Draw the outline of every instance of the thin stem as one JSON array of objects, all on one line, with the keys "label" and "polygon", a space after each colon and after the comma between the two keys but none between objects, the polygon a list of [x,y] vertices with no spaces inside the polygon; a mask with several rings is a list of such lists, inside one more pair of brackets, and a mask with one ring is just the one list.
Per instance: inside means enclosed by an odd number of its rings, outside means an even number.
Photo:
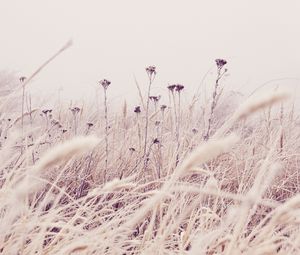
[{"label": "thin stem", "polygon": [[104,184],[106,181],[106,177],[108,166],[108,115],[107,98],[107,92],[105,88],[104,89],[104,100],[105,116],[105,155],[105,162],[104,179]]}]

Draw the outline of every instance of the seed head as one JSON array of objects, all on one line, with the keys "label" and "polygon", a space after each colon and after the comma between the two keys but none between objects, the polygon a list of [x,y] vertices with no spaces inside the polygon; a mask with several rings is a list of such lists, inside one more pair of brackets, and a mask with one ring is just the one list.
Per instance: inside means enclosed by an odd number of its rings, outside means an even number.
[{"label": "seed head", "polygon": [[173,84],[175,85],[169,85],[167,88],[172,92],[173,92],[177,85]]},{"label": "seed head", "polygon": [[183,91],[184,87],[184,86],[180,84],[177,84],[175,90],[180,93],[182,89]]},{"label": "seed head", "polygon": [[160,142],[158,138],[156,138],[153,140],[153,144],[158,144]]},{"label": "seed head", "polygon": [[197,132],[199,131],[195,128],[192,129],[193,134],[199,133]]},{"label": "seed head", "polygon": [[80,112],[80,108],[78,107],[74,107],[69,109],[71,110],[71,111],[74,115]]},{"label": "seed head", "polygon": [[223,66],[227,64],[227,61],[223,59],[216,59],[215,61],[218,68],[218,69],[222,69]]},{"label": "seed head", "polygon": [[156,67],[154,66],[148,66],[147,68],[146,66],[146,71],[149,76],[156,75]]},{"label": "seed head", "polygon": [[43,112],[46,116],[47,114],[52,112],[52,109],[44,109],[46,110],[42,110],[42,114]]},{"label": "seed head", "polygon": [[54,126],[59,125],[59,121],[58,121],[54,119],[51,121],[51,124]]},{"label": "seed head", "polygon": [[165,105],[161,105],[160,109],[162,110],[160,111],[163,111],[168,107]]},{"label": "seed head", "polygon": [[156,103],[160,100],[161,96],[160,95],[158,96],[149,96],[149,99]]},{"label": "seed head", "polygon": [[138,114],[142,112],[141,111],[140,106],[136,106],[134,109],[134,112]]},{"label": "seed head", "polygon": [[104,79],[100,81],[99,80],[100,85],[102,85],[105,90],[108,88],[111,83],[109,80],[105,79]]},{"label": "seed head", "polygon": [[22,84],[27,78],[25,76],[21,76],[19,79]]}]

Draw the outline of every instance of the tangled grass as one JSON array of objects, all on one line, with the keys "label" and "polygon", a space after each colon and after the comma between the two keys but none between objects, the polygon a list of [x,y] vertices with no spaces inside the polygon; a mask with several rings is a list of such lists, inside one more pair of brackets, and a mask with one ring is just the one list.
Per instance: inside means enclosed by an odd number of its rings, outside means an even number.
[{"label": "tangled grass", "polygon": [[[147,104],[140,106],[129,112],[126,105],[112,116],[106,106],[104,117],[86,106],[80,107],[38,110],[30,110],[10,121],[4,113],[1,121],[0,212],[0,253],[7,254],[231,254],[300,254],[300,199],[299,192],[300,134],[299,119],[293,109],[283,108],[287,94],[276,91],[262,97],[248,100],[229,116],[224,116],[224,121],[218,120],[214,114],[218,107],[218,90],[212,97],[212,107],[207,106],[207,119],[192,101],[191,105],[180,105],[180,95],[182,88],[176,92],[174,87],[170,93],[171,105],[159,106],[159,97],[146,98]],[[151,84],[153,77],[147,70]]]}]

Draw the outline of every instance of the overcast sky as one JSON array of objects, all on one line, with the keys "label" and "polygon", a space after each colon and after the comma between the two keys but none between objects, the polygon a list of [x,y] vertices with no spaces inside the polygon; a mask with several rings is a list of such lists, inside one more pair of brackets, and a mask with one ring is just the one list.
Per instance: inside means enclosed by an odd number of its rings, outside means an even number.
[{"label": "overcast sky", "polygon": [[228,87],[237,88],[248,91],[270,80],[284,78],[293,78],[276,82],[281,85],[299,85],[300,71],[300,0],[253,0],[249,1],[237,0],[200,0],[196,1],[158,0],[145,1],[141,0],[78,1],[74,0],[0,0],[0,69],[16,70],[21,75],[29,76],[39,65],[63,45],[68,39],[73,38],[74,46],[58,58],[41,73],[30,86],[43,92],[48,91],[52,93],[62,87],[65,96],[77,98],[94,92],[98,81],[103,78],[112,80],[110,95],[116,100],[122,95],[137,95],[134,80],[134,74],[141,85],[146,84],[147,78],[144,68],[148,65],[157,65],[158,72],[154,93],[159,93],[170,83],[183,83],[188,91],[193,92],[197,87],[206,73],[213,65],[216,58],[227,58],[230,75],[227,79]]}]

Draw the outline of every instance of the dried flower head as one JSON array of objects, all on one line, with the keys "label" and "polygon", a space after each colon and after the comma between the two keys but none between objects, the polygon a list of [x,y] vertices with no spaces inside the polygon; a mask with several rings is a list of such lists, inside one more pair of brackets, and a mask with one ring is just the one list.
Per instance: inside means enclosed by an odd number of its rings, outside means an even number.
[{"label": "dried flower head", "polygon": [[44,109],[46,110],[42,110],[42,114],[43,112],[46,116],[47,114],[52,112],[52,109]]},{"label": "dried flower head", "polygon": [[99,80],[100,85],[102,85],[105,90],[108,88],[111,83],[109,80],[105,79],[104,79],[100,81]]},{"label": "dried flower head", "polygon": [[162,110],[160,111],[163,111],[168,107],[165,105],[161,105],[160,109]]},{"label": "dried flower head", "polygon": [[22,84],[27,78],[25,76],[21,76],[19,79]]},{"label": "dried flower head", "polygon": [[59,121],[58,121],[54,119],[51,121],[51,124],[54,126],[59,125]]},{"label": "dried flower head", "polygon": [[154,66],[148,66],[147,68],[146,66],[146,71],[149,76],[156,75],[156,67]]},{"label": "dried flower head", "polygon": [[78,107],[74,107],[69,109],[71,110],[71,111],[74,115],[80,112],[80,108]]},{"label": "dried flower head", "polygon": [[216,59],[215,61],[218,68],[218,69],[222,69],[223,66],[227,64],[227,61],[223,59]]},{"label": "dried flower head", "polygon": [[175,90],[178,92],[182,92],[180,91],[184,89],[184,86],[180,84],[177,84]]},{"label": "dried flower head", "polygon": [[172,93],[176,87],[175,83],[174,85],[170,85],[167,87]]},{"label": "dried flower head", "polygon": [[195,128],[192,129],[193,134],[199,133],[197,132],[199,131]]},{"label": "dried flower head", "polygon": [[158,144],[160,142],[158,138],[156,138],[153,140],[153,144]]},{"label": "dried flower head", "polygon": [[157,102],[160,100],[161,96],[160,95],[158,96],[149,96],[149,99],[156,103]]},{"label": "dried flower head", "polygon": [[136,106],[134,109],[134,112],[138,114],[141,113],[141,109],[140,106]]}]

